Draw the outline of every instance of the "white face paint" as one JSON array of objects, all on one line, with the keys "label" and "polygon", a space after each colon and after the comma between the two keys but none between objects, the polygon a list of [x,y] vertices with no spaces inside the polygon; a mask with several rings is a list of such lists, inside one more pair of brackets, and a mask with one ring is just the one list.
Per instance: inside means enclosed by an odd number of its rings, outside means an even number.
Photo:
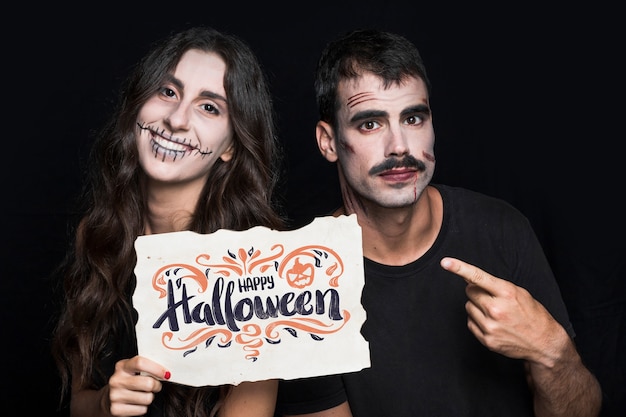
[{"label": "white face paint", "polygon": [[229,120],[228,105],[223,82],[226,68],[224,61],[216,54],[193,49],[183,55],[174,72],[157,93],[146,102],[141,109],[138,117],[139,133],[137,137],[140,164],[151,181],[167,183],[192,182],[205,183],[209,171],[218,157],[227,160],[231,158],[232,128]]},{"label": "white face paint", "polygon": [[341,82],[338,89],[340,107],[334,146],[340,168],[340,180],[349,200],[373,204],[388,208],[408,206],[415,203],[432,178],[435,164],[434,143],[435,138],[426,85],[421,79],[411,78],[385,88],[380,77],[367,73],[357,79]]}]

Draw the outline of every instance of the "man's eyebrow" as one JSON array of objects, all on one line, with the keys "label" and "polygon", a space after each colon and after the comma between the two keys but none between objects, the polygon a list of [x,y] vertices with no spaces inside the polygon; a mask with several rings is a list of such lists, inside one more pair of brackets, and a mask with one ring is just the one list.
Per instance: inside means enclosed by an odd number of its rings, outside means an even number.
[{"label": "man's eyebrow", "polygon": [[[354,123],[369,119],[376,118],[385,118],[389,117],[388,112],[381,110],[366,110],[355,113],[350,119],[350,123]],[[417,113],[430,114],[430,108],[425,104],[421,104],[412,106],[405,109],[400,113],[403,117]]]},{"label": "man's eyebrow", "polygon": [[389,116],[388,112],[380,110],[363,110],[365,111],[360,111],[354,114],[350,119],[350,123],[353,123],[368,119],[375,118],[385,118]]},{"label": "man's eyebrow", "polygon": [[417,113],[421,113],[430,114],[430,109],[428,105],[424,104],[420,104],[418,105],[412,106],[405,109],[401,112],[401,116],[406,116]]}]

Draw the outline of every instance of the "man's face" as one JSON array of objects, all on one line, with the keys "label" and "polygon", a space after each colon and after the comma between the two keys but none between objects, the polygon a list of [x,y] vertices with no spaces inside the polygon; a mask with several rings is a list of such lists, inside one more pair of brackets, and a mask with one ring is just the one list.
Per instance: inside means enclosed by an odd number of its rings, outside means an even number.
[{"label": "man's face", "polygon": [[380,78],[367,73],[357,79],[344,81],[339,84],[338,95],[340,105],[334,141],[342,185],[352,196],[362,202],[389,208],[404,207],[415,203],[432,178],[435,164],[434,149],[434,132],[426,85],[421,79],[409,78],[401,84],[393,84],[385,89]]}]

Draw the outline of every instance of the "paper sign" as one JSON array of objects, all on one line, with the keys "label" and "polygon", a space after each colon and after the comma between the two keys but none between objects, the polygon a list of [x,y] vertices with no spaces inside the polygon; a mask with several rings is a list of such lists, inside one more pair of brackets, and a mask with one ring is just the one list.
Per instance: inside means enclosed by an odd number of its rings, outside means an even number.
[{"label": "paper sign", "polygon": [[195,386],[228,384],[277,378],[286,379],[353,372],[370,366],[369,345],[359,332],[367,316],[360,302],[364,281],[361,232],[355,215],[317,218],[311,223],[297,230],[281,232],[262,227],[241,231],[220,230],[210,234],[199,234],[188,231],[141,236],[135,241],[137,285],[133,297],[133,304],[139,315],[136,329],[139,354],[159,363],[172,372],[170,381]]}]

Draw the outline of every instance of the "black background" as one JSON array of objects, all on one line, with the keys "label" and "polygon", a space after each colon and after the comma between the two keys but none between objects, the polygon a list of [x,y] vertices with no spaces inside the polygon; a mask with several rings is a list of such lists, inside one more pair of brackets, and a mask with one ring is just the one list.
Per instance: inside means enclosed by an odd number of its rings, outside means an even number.
[{"label": "black background", "polygon": [[352,28],[371,26],[399,32],[415,42],[423,55],[433,86],[431,101],[435,123],[437,166],[434,181],[467,187],[510,201],[530,218],[556,274],[578,336],[577,343],[584,360],[601,381],[605,394],[605,416],[617,416],[626,413],[626,316],[626,283],[623,152],[624,88],[621,64],[624,48],[618,12],[594,3],[592,11],[574,6],[538,4],[483,6],[471,2],[426,4],[394,1],[329,2],[278,6],[265,3],[239,4],[174,3],[134,10],[90,4],[89,9],[40,7],[5,14],[3,33],[4,115],[3,259],[1,276],[3,365],[2,404],[17,410],[40,410],[41,415],[66,415],[66,410],[55,412],[59,382],[47,348],[57,303],[50,274],[63,255],[68,241],[68,223],[94,129],[98,128],[109,113],[122,78],[153,41],[175,29],[202,23],[239,35],[252,46],[264,66],[270,82],[278,116],[279,134],[287,153],[286,177],[281,191],[295,226],[306,224],[314,215],[324,215],[338,203],[334,167],[319,156],[313,136],[317,117],[312,84],[315,62],[325,42]]}]

